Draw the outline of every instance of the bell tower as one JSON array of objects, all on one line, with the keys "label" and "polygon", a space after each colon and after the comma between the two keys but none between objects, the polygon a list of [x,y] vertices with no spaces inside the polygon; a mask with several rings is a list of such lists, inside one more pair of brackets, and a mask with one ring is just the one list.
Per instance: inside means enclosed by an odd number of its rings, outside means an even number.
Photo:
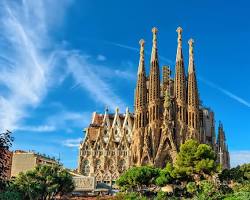
[{"label": "bell tower", "polygon": [[147,123],[147,95],[146,74],[145,70],[144,53],[144,48],[145,42],[142,38],[139,42],[140,46],[140,56],[138,69],[137,80],[135,95],[135,113],[134,128],[134,132],[132,142],[132,162],[136,165],[140,165],[141,163],[141,159],[142,155],[144,135],[145,131],[145,127]]},{"label": "bell tower", "polygon": [[183,56],[182,49],[182,28],[178,27],[176,31],[177,31],[178,34],[177,45],[176,64],[175,69],[174,90],[174,94],[176,103],[176,137],[178,145],[178,146],[185,141],[186,135],[186,78],[185,73]]},{"label": "bell tower", "polygon": [[201,139],[199,135],[199,100],[197,83],[196,76],[194,61],[194,57],[193,46],[194,42],[192,38],[188,41],[189,47],[189,58],[188,77],[188,88],[187,86],[188,91],[187,98],[188,98],[187,102],[188,102],[187,108],[188,116],[187,120],[188,130],[188,138],[196,139],[196,140],[200,141]]}]

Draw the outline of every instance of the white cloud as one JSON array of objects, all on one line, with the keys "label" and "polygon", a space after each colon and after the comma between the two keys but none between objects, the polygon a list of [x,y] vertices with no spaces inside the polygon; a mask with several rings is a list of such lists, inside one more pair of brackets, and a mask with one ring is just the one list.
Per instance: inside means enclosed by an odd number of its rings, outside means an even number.
[{"label": "white cloud", "polygon": [[237,165],[241,165],[246,163],[250,163],[250,150],[246,150],[244,151],[230,151],[230,157],[231,163],[231,167],[236,167]]},{"label": "white cloud", "polygon": [[[102,72],[102,66],[98,66],[94,64],[93,64],[89,61],[89,57],[79,53],[80,52],[70,52],[72,53],[67,56],[67,64],[69,72],[70,73],[71,73],[76,83],[84,89],[88,91],[88,93],[95,101],[109,106],[110,108],[115,109],[115,107],[119,106],[122,110],[125,109],[125,104],[120,97],[116,95],[113,91],[113,87],[107,83],[102,79],[100,74],[98,74]],[[98,68],[99,69],[99,73],[92,69],[96,69]]]},{"label": "white cloud", "polygon": [[250,108],[250,102],[247,101],[231,92],[223,88],[216,84],[201,77],[198,77],[200,78],[198,79],[207,85],[215,89],[216,89],[225,95],[241,104],[249,108]]},{"label": "white cloud", "polygon": [[61,130],[68,133],[72,133],[73,132],[73,128],[83,128],[87,126],[90,122],[92,113],[86,112],[75,112],[66,110],[61,104],[60,106],[60,111],[53,113],[52,113],[44,120],[43,124],[34,126],[35,125],[29,125],[23,124],[19,126],[15,127],[15,130],[26,132],[51,132]]},{"label": "white cloud", "polygon": [[[125,49],[127,49],[133,51],[138,52],[140,51],[139,46],[138,44],[138,48],[132,47],[127,45],[114,42],[106,41],[102,41],[105,42],[107,44],[108,44],[119,47]],[[160,59],[166,62],[168,63],[166,64],[174,64],[174,62],[170,59],[160,55],[160,54],[158,55]],[[151,55],[151,52],[147,51],[145,51],[146,56],[147,55]]]},{"label": "white cloud", "polygon": [[68,139],[63,141],[62,144],[67,147],[79,147],[80,143],[82,140],[82,138],[77,138],[75,139]]},{"label": "white cloud", "polygon": [[[28,126],[24,126],[24,119],[29,117],[31,109],[38,107],[49,91],[50,87],[62,83],[66,76],[72,75],[76,83],[89,92],[92,98],[96,101],[114,108],[118,105],[125,108],[124,102],[113,92],[113,87],[104,80],[100,73],[96,73],[95,69],[100,66],[92,64],[86,55],[76,50],[66,50],[63,45],[65,42],[61,45],[55,42],[51,36],[50,31],[58,27],[65,13],[66,9],[73,0],[61,0],[59,8],[56,1],[42,0],[23,0],[25,1],[15,2],[5,1],[1,3],[0,14],[1,12],[0,27],[1,31],[0,36],[0,86],[3,91],[0,95],[0,130],[10,129],[11,130],[25,128],[29,127],[34,130],[42,130],[42,126],[47,126],[47,124],[36,127]],[[64,121],[69,121],[69,117],[75,118],[76,122],[81,117],[74,115],[68,116],[66,112],[58,117],[62,120],[55,119],[61,123]],[[105,60],[104,55],[99,55],[97,59],[101,60]],[[53,129],[47,127],[47,131]]]},{"label": "white cloud", "polygon": [[[64,130],[70,127],[82,127],[82,128],[89,124],[91,119],[91,113],[85,112],[75,112],[64,110],[61,111],[54,114],[53,114],[46,119],[46,124],[53,127],[57,127],[57,129],[64,129]],[[71,131],[69,130],[68,130],[69,132]]]},{"label": "white cloud", "polygon": [[[6,129],[13,129],[19,121],[21,119],[26,116],[28,107],[36,107],[46,93],[47,87],[46,76],[48,72],[48,64],[39,49],[42,48],[40,40],[38,40],[38,35],[42,37],[43,33],[45,29],[43,21],[37,26],[33,27],[29,26],[33,24],[28,23],[29,18],[42,18],[38,3],[37,6],[36,13],[29,13],[30,7],[28,7],[28,1],[23,1],[23,7],[17,5],[4,3],[0,11],[4,13],[0,20],[1,36],[1,46],[6,46],[6,49],[1,48],[0,51],[7,60],[1,60],[0,67],[0,83],[9,92],[0,97],[0,118],[1,130]],[[41,34],[37,34],[36,31],[39,31]]]},{"label": "white cloud", "polygon": [[22,126],[17,128],[17,130],[29,132],[51,132],[56,130],[56,127],[51,125],[40,125],[38,126]]},{"label": "white cloud", "polygon": [[105,61],[106,59],[107,58],[103,55],[99,54],[97,57],[97,60],[100,61]]}]

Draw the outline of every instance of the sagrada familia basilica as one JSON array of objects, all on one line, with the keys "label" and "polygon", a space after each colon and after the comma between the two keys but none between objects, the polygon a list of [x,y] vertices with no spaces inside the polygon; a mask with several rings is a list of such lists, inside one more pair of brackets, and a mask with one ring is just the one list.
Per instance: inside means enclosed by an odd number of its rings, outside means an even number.
[{"label": "sagrada familia basilica", "polygon": [[79,161],[78,172],[84,175],[91,176],[95,176],[98,183],[103,183],[112,184],[119,176],[123,172],[131,166],[152,165],[159,167],[164,167],[167,162],[175,162],[176,156],[181,144],[188,139],[194,139],[202,143],[209,144],[213,148],[217,155],[217,161],[221,164],[223,168],[230,168],[230,163],[229,154],[222,123],[219,123],[217,140],[216,138],[214,114],[212,110],[201,105],[197,84],[194,59],[194,42],[191,38],[188,42],[189,46],[189,57],[188,74],[185,73],[184,62],[182,48],[182,28],[178,27],[177,30],[178,35],[176,61],[174,78],[172,78],[170,69],[167,65],[162,67],[162,82],[160,79],[159,59],[157,47],[157,28],[152,28],[153,40],[150,64],[150,72],[148,76],[145,70],[144,47],[145,43],[144,40],[140,40],[140,55],[135,93],[135,98],[134,113],[131,113],[127,108],[125,114],[119,113],[118,107],[114,113],[109,113],[107,109],[104,114],[94,112],[92,118],[90,125],[85,129],[85,137],[80,146]]}]

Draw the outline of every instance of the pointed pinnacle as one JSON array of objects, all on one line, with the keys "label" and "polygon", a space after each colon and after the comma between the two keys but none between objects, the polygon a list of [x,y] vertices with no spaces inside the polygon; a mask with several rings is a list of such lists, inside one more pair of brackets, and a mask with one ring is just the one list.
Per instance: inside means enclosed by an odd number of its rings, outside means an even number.
[{"label": "pointed pinnacle", "polygon": [[178,27],[176,31],[178,34],[178,45],[180,43],[181,44],[182,39],[182,35],[183,29],[180,27]]},{"label": "pointed pinnacle", "polygon": [[143,72],[144,70],[144,48],[145,42],[142,38],[139,42],[140,46],[140,57],[139,61],[138,74]]},{"label": "pointed pinnacle", "polygon": [[158,59],[157,52],[157,35],[158,29],[155,27],[152,28],[153,38],[153,42],[151,56],[151,62]]},{"label": "pointed pinnacle", "polygon": [[189,46],[191,46],[192,47],[194,43],[194,41],[191,37],[188,42]]},{"label": "pointed pinnacle", "polygon": [[144,39],[141,39],[139,42],[140,46],[143,47],[145,43]]},{"label": "pointed pinnacle", "polygon": [[129,109],[130,108],[126,107],[126,113],[129,113]]},{"label": "pointed pinnacle", "polygon": [[152,30],[153,34],[156,34],[158,31],[159,30],[155,27],[153,27]]},{"label": "pointed pinnacle", "polygon": [[158,29],[155,27],[152,28],[153,38],[153,47],[156,48],[157,46],[157,35]]},{"label": "pointed pinnacle", "polygon": [[143,56],[144,58],[144,48],[145,42],[142,38],[139,42],[140,46],[140,57]]},{"label": "pointed pinnacle", "polygon": [[119,107],[116,107],[115,112],[118,113],[119,113]]},{"label": "pointed pinnacle", "polygon": [[183,59],[182,58],[182,31],[183,31],[181,27],[178,27],[176,31],[178,33],[177,44],[178,42],[177,50],[176,61]]},{"label": "pointed pinnacle", "polygon": [[194,55],[193,48],[194,40],[193,39],[189,39],[188,43],[189,45],[189,64],[188,73],[193,73],[194,71]]}]

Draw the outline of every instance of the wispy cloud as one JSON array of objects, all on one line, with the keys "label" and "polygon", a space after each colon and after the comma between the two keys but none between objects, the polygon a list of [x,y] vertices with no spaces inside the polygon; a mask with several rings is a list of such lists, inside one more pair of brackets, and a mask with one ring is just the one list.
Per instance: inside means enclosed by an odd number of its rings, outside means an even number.
[{"label": "wispy cloud", "polygon": [[66,110],[64,106],[60,105],[60,110],[50,114],[47,118],[45,118],[41,124],[37,125],[29,125],[23,124],[16,127],[16,130],[26,132],[52,132],[60,130],[68,133],[72,133],[74,128],[82,128],[87,126],[90,122],[92,113],[88,112],[80,111],[77,112]]},{"label": "wispy cloud", "polygon": [[[8,92],[4,95],[0,95],[0,118],[1,130],[6,129],[13,129],[19,121],[21,119],[27,115],[27,109],[30,107],[36,107],[44,96],[46,94],[47,88],[46,76],[48,72],[48,64],[41,52],[42,45],[37,35],[42,36],[45,31],[46,33],[45,22],[41,20],[36,27],[29,27],[34,23],[29,23],[29,18],[38,19],[43,18],[43,14],[39,8],[40,4],[38,3],[36,8],[32,10],[37,10],[36,13],[32,12],[33,13],[28,12],[33,8],[29,7],[28,1],[23,1],[21,6],[18,4],[11,4],[6,1],[2,4],[1,10],[2,14],[0,23],[1,33],[0,37],[1,39],[1,47],[7,47],[0,49],[1,53],[5,59],[1,59],[0,66],[0,83]],[[38,31],[42,34],[37,34]]]},{"label": "wispy cloud", "polygon": [[215,89],[216,89],[225,95],[241,104],[249,108],[250,108],[250,102],[247,101],[231,92],[226,89],[225,89],[218,85],[201,77],[198,77],[198,79],[207,85]]},{"label": "wispy cloud", "polygon": [[76,84],[80,86],[82,88],[88,91],[88,93],[95,101],[109,106],[113,109],[117,106],[120,106],[124,111],[125,107],[125,104],[120,97],[116,95],[113,91],[113,87],[104,81],[98,73],[97,71],[93,71],[93,69],[99,68],[99,74],[102,68],[101,67],[94,64],[89,61],[89,57],[82,54],[78,52],[71,52],[71,53],[67,55],[67,64],[69,72],[70,72],[75,80]]},{"label": "wispy cloud", "polygon": [[[69,128],[71,127],[73,128],[75,127],[80,128],[84,127],[88,124],[90,123],[91,115],[93,113],[85,112],[76,112],[64,110],[63,110],[53,114],[46,119],[46,124],[47,124],[52,127],[57,127],[57,130],[65,130],[69,132],[71,132]],[[70,123],[70,127],[69,125]]]},{"label": "wispy cloud", "polygon": [[107,58],[103,55],[99,54],[98,56],[97,54],[97,60],[100,61],[105,61]]},{"label": "wispy cloud", "polygon": [[[115,93],[112,86],[106,82],[100,74],[96,73],[93,69],[99,67],[91,62],[86,54],[73,49],[67,49],[61,44],[55,41],[51,36],[51,29],[58,28],[67,7],[74,0],[61,0],[59,8],[56,2],[47,0],[41,1],[26,0],[24,1],[5,1],[1,2],[0,14],[1,12],[0,27],[1,31],[0,36],[0,86],[2,91],[0,95],[0,127],[1,131],[7,129],[11,130],[24,128],[30,128],[38,131],[42,129],[46,131],[52,130],[52,128],[45,128],[47,124],[36,127],[24,126],[23,122],[25,118],[30,117],[30,111],[38,107],[49,92],[51,87],[61,83],[68,75],[72,75],[76,84],[78,84],[84,89],[88,91],[93,99],[112,108],[118,106],[125,107],[125,103]],[[107,58],[100,54],[96,59],[102,61]],[[60,121],[67,121],[65,118]]]},{"label": "wispy cloud", "polygon": [[231,167],[237,167],[235,166],[240,165],[246,163],[250,163],[250,150],[246,150],[244,151],[230,151],[230,157],[231,163]]},{"label": "wispy cloud", "polygon": [[[137,48],[123,44],[122,44],[115,42],[108,41],[104,41],[105,43],[111,45],[126,49],[137,52],[139,52],[140,48],[139,50],[139,47]],[[164,61],[168,63],[166,64],[171,64],[171,65],[175,63],[170,59],[160,55],[159,53],[159,58]],[[146,56],[147,55],[151,55],[151,52],[147,51],[145,51]]]},{"label": "wispy cloud", "polygon": [[17,127],[17,130],[21,131],[30,132],[51,132],[56,130],[56,127],[51,125],[40,125],[36,126],[23,126]]},{"label": "wispy cloud", "polygon": [[62,144],[67,147],[79,147],[80,143],[82,140],[82,138],[77,138],[75,139],[68,139],[63,141]]}]

